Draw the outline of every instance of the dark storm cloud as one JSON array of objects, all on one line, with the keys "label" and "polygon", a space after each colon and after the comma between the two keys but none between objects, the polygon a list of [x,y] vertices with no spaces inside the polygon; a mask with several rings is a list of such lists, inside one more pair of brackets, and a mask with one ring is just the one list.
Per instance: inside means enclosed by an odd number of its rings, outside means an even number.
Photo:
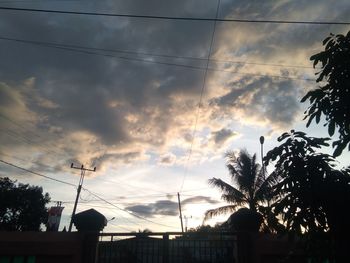
[{"label": "dark storm cloud", "polygon": [[[178,93],[196,96],[200,90],[203,72],[168,66],[133,61],[113,59],[95,55],[7,41],[2,40],[0,44],[0,49],[5,50],[0,63],[2,70],[0,76],[5,81],[22,81],[30,77],[35,78],[35,85],[41,95],[59,106],[55,109],[43,109],[34,104],[29,106],[44,115],[47,123],[61,127],[66,131],[82,130],[91,132],[100,138],[105,145],[116,145],[130,141],[125,118],[125,112],[135,112],[142,113],[148,107],[155,107],[165,111],[172,107],[170,96]],[[158,53],[162,54],[206,56],[209,39],[210,25],[196,22],[192,23],[173,21],[142,20],[79,16],[18,13],[5,12],[1,17],[1,35],[9,37],[104,48]],[[156,2],[145,3],[143,1],[136,3],[108,2],[112,11],[114,7],[138,13],[147,13],[155,10],[153,6]],[[154,119],[164,132],[169,129],[169,119]],[[123,101],[123,106],[114,108],[108,106],[111,100]],[[202,4],[201,11],[208,14],[212,11],[211,5],[207,8]],[[185,63],[180,60],[170,61],[165,59],[161,61],[173,63]],[[162,9],[173,10],[167,5],[163,5]],[[131,55],[115,54],[112,55],[127,57]],[[184,11],[189,4],[183,2]],[[176,3],[177,8],[182,3]]]},{"label": "dark storm cloud", "polygon": [[[178,215],[178,204],[179,203],[168,200],[159,200],[159,201],[145,205],[131,205],[125,208],[128,210],[143,216],[153,217],[158,215],[169,216],[174,216]],[[189,204],[193,204],[204,203],[214,204],[218,203],[218,201],[211,198],[212,197],[204,196],[195,196],[190,198],[184,199],[181,203],[184,207]]]},{"label": "dark storm cloud", "polygon": [[212,138],[215,143],[216,144],[220,145],[222,144],[232,137],[238,134],[230,129],[223,128],[223,129],[216,131],[212,132]]},{"label": "dark storm cloud", "polygon": [[231,110],[237,109],[242,110],[247,117],[259,120],[268,120],[269,122],[281,127],[289,125],[294,122],[300,112],[300,102],[300,95],[298,89],[293,82],[288,80],[284,81],[276,81],[269,77],[263,77],[252,80],[247,78],[231,83],[232,89],[228,94],[214,100],[220,107],[227,107]]},{"label": "dark storm cloud", "polygon": [[[80,49],[71,50],[0,40],[0,81],[13,89],[30,78],[34,80],[31,92],[22,93],[21,102],[11,100],[7,95],[1,98],[1,105],[19,105],[36,117],[35,125],[40,133],[48,132],[46,140],[55,141],[53,134],[60,136],[54,144],[68,143],[63,139],[78,132],[95,136],[87,143],[82,139],[63,147],[69,157],[78,159],[81,144],[100,145],[130,150],[115,153],[117,157],[124,158],[128,162],[142,156],[141,152],[151,147],[163,147],[174,135],[182,124],[184,130],[188,130],[190,117],[197,104],[202,87],[204,72],[200,70],[107,57],[102,55],[122,56],[128,58],[156,60],[160,62],[191,65],[205,67],[205,61],[165,58]],[[209,22],[119,18],[4,11],[0,9],[0,37],[7,37],[108,49],[144,52],[180,56],[207,57],[213,24]],[[260,24],[217,23],[212,53],[213,57],[225,47],[233,57],[251,56],[253,60],[265,61],[274,56],[298,57],[293,53],[320,42],[331,30],[341,30],[346,27],[318,27],[310,32],[310,26],[295,26]],[[255,116],[280,126],[290,124],[294,121],[299,110],[298,101],[293,91],[296,87],[291,82],[262,78],[243,78],[232,82],[232,91],[213,100],[219,115],[230,107],[241,108],[248,117]],[[137,0],[131,1],[96,1],[65,3],[26,3],[30,7],[120,13],[199,17],[214,17],[218,1],[199,1],[149,1]],[[302,1],[302,5],[293,1],[230,1],[222,0],[219,17],[289,19],[305,19],[315,5],[315,1]],[[317,1],[318,13],[314,12],[313,19],[321,18],[325,20],[346,19],[349,9],[346,1],[337,1],[336,8],[341,11],[327,10],[327,1]],[[221,131],[211,131],[215,142],[222,142],[230,135],[224,127]],[[93,154],[93,149],[88,147],[84,150],[96,159],[112,160],[113,157]],[[214,74],[208,74],[208,81],[218,82]],[[92,51],[100,54],[86,54]],[[210,92],[210,86],[203,91]]]},{"label": "dark storm cloud", "polygon": [[[232,41],[235,45],[231,46],[230,53],[236,56],[249,57],[262,61],[270,59],[274,61],[283,59],[284,55],[289,60],[288,64],[299,63],[294,61],[300,61],[300,54],[316,45],[320,46],[321,41],[331,32],[344,33],[348,32],[348,26],[344,25],[303,25],[271,24],[267,23],[255,24],[243,23],[238,27],[233,23],[227,23],[222,26],[224,32],[230,31],[237,40]],[[333,2],[331,6],[329,1],[325,0],[317,1],[276,1],[272,0],[264,1],[228,1],[222,1],[221,8],[221,16],[231,18],[242,18],[262,20],[311,21],[348,21],[348,16],[350,7],[347,1],[339,1]],[[306,59],[313,54],[305,53]],[[224,37],[222,41],[228,41]]]},{"label": "dark storm cloud", "polygon": [[152,217],[157,215],[174,216],[178,214],[178,204],[175,202],[168,200],[160,200],[156,202],[151,204],[145,205],[135,205],[126,207],[126,209],[133,212],[143,216],[147,216]]},{"label": "dark storm cloud", "polygon": [[190,204],[205,203],[212,204],[216,204],[220,202],[216,200],[215,200],[208,196],[193,196],[195,197],[188,198],[184,200],[181,202],[183,206]]},{"label": "dark storm cloud", "polygon": [[161,164],[165,165],[169,165],[173,164],[176,160],[176,156],[172,154],[168,154],[161,156],[159,162]]}]

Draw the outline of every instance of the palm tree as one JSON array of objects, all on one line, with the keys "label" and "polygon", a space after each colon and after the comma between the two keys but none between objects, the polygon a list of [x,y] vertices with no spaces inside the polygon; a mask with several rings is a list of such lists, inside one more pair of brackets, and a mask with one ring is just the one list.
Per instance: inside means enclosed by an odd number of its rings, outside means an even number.
[{"label": "palm tree", "polygon": [[233,185],[229,184],[222,180],[217,178],[213,178],[209,180],[209,184],[220,189],[223,193],[221,198],[228,203],[228,205],[206,211],[204,221],[217,215],[235,212],[239,208],[245,207],[254,212],[258,212],[263,204],[267,204],[271,197],[271,186],[277,181],[274,174],[265,177],[264,169],[256,162],[256,153],[252,156],[245,150],[241,150],[237,155],[232,151],[226,153],[227,163],[226,165],[230,173]]}]

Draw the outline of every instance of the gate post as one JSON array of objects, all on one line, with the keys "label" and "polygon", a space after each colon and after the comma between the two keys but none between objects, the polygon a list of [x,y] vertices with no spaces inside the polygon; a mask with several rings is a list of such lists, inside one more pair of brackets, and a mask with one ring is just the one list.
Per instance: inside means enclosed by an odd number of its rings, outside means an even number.
[{"label": "gate post", "polygon": [[253,258],[254,256],[256,251],[255,251],[253,246],[251,233],[245,232],[239,232],[237,237],[237,242],[238,262],[241,263],[251,263],[253,262]]},{"label": "gate post", "polygon": [[169,261],[169,234],[165,233],[164,235],[163,233],[163,263],[168,263]]}]

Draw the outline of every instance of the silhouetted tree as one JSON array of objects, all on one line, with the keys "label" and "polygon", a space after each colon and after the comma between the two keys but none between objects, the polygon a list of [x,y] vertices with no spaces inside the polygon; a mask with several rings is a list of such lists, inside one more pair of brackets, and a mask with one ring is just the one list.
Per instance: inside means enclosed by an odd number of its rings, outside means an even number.
[{"label": "silhouetted tree", "polygon": [[[274,188],[274,192],[279,195],[279,199],[272,207],[273,213],[280,215],[288,231],[301,235],[309,232],[309,237],[319,236],[329,231],[336,243],[338,253],[343,245],[340,241],[345,238],[344,233],[349,233],[348,219],[345,210],[349,203],[350,199],[350,169],[336,170],[335,161],[330,155],[317,152],[316,150],[328,145],[329,138],[320,138],[308,137],[304,132],[296,132],[292,130],[291,132],[282,134],[277,140],[282,144],[268,152],[265,157],[266,164],[274,162],[275,169],[274,173],[282,179]],[[310,239],[309,245],[314,244],[316,239]]]},{"label": "silhouetted tree", "polygon": [[263,222],[263,216],[259,213],[250,209],[246,208],[240,208],[240,209],[233,213],[229,218],[225,224],[228,225],[229,229],[232,229],[236,231],[257,232],[258,232]]},{"label": "silhouetted tree", "polygon": [[214,226],[206,225],[200,225],[194,228],[192,228],[188,229],[188,232],[191,233],[205,234],[213,232],[218,232],[222,230],[221,225],[219,223]]},{"label": "silhouetted tree", "polygon": [[251,211],[258,212],[261,206],[268,203],[266,202],[271,199],[271,188],[276,181],[275,174],[269,175],[265,178],[265,174],[262,168],[256,161],[256,155],[250,156],[246,150],[241,150],[237,155],[233,152],[229,152],[226,154],[227,160],[227,166],[233,183],[236,187],[217,178],[213,178],[209,180],[209,184],[220,189],[223,193],[221,197],[224,200],[229,203],[229,205],[206,211],[205,216],[205,220],[212,217],[220,214],[231,213],[242,207],[248,207]]},{"label": "silhouetted tree", "polygon": [[[350,151],[350,63],[350,30],[346,36],[342,35],[334,35],[332,34],[323,41],[323,45],[325,46],[325,50],[310,57],[313,62],[314,67],[321,63],[321,70],[317,73],[318,77],[316,81],[321,84],[319,88],[310,91],[301,99],[302,103],[309,99],[310,105],[306,112],[305,119],[308,119],[307,128],[315,118],[316,123],[319,123],[323,114],[325,118],[325,126],[328,126],[328,133],[332,137],[337,129],[340,138],[333,143],[333,147],[335,147],[334,156],[339,156],[347,145]],[[322,82],[326,82],[324,85]]]},{"label": "silhouetted tree", "polygon": [[33,186],[26,184],[16,184],[16,181],[13,181],[6,177],[4,178],[0,178],[0,230],[5,231],[39,231],[41,223],[46,223],[47,219],[47,210],[45,205],[49,203],[50,198],[48,193],[44,194],[41,187]]},{"label": "silhouetted tree", "polygon": [[301,132],[296,132],[292,130],[291,133],[284,133],[277,140],[283,143],[266,154],[265,159],[267,162],[276,161],[274,173],[278,174],[281,180],[274,188],[275,193],[279,195],[280,199],[273,206],[276,213],[282,215],[282,218],[286,225],[287,229],[301,234],[303,230],[308,231],[321,229],[326,230],[327,224],[325,212],[322,206],[322,201],[324,198],[324,187],[332,168],[329,163],[333,158],[325,154],[316,153],[314,149],[323,146],[327,146],[328,138],[319,138],[307,137],[305,133]]}]

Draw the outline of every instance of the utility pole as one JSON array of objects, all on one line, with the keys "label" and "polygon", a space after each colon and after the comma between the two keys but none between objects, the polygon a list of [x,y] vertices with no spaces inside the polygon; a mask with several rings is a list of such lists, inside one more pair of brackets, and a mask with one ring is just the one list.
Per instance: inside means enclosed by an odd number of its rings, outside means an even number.
[{"label": "utility pole", "polygon": [[264,180],[266,179],[265,176],[265,171],[263,159],[263,148],[264,140],[264,136],[262,136],[260,137],[261,151],[261,158],[262,164],[263,174]]},{"label": "utility pole", "polygon": [[[263,151],[264,137],[265,136],[261,136],[260,138],[261,150],[261,155],[262,169],[264,181],[266,180],[266,173],[264,164],[263,159],[264,155]],[[270,201],[268,198],[267,202],[267,206],[270,207]]]},{"label": "utility pole", "polygon": [[75,215],[76,210],[80,194],[84,179],[85,173],[85,171],[90,171],[94,172],[96,171],[96,167],[94,167],[94,169],[83,168],[85,167],[82,164],[81,167],[76,167],[72,162],[71,167],[73,169],[77,169],[81,170],[81,174],[78,187],[77,190],[77,194],[71,218],[68,232],[71,232],[72,228],[73,220],[73,218]]},{"label": "utility pole", "polygon": [[178,192],[177,196],[178,194],[178,202],[180,217],[179,215],[181,223],[181,227],[182,233],[184,232],[183,225],[182,211],[181,208],[180,195]]}]

